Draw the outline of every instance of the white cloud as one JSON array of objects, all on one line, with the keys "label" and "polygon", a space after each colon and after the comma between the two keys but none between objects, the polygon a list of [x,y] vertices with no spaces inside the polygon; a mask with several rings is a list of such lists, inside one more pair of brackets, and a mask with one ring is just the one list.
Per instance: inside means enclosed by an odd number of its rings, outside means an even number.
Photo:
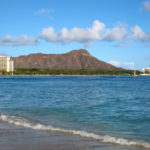
[{"label": "white cloud", "polygon": [[143,11],[150,12],[150,1],[148,0],[144,2],[144,7],[140,10]]},{"label": "white cloud", "polygon": [[142,29],[137,25],[135,27],[131,28],[131,33],[132,31],[131,37],[132,39],[142,41],[143,42],[150,41],[150,33],[144,33]]},{"label": "white cloud", "polygon": [[112,60],[107,63],[109,63],[117,67],[119,67],[127,69],[134,69],[135,67],[135,66],[134,62],[121,62]]},{"label": "white cloud", "polygon": [[[53,27],[44,28],[41,32],[39,36],[39,38],[46,40],[48,42],[61,43],[65,44],[73,42],[76,42],[83,43],[85,47],[88,47],[94,43],[91,42],[96,41],[104,41],[111,42],[115,41],[115,45],[112,46],[123,46],[127,45],[128,41],[132,40],[144,42],[146,43],[150,42],[150,33],[146,33],[137,25],[129,30],[127,25],[121,23],[117,24],[112,28],[107,28],[106,25],[98,20],[95,20],[92,25],[91,27],[83,28],[81,28],[75,27],[69,30],[68,29],[64,27],[58,32],[57,33]],[[38,42],[36,37],[29,37],[26,35],[22,35],[17,37],[13,37],[10,35],[8,35],[4,37],[0,37],[0,46],[18,46],[35,44]],[[45,12],[44,8],[42,11],[41,9],[41,13]]]},{"label": "white cloud", "polygon": [[116,26],[112,29],[108,29],[106,28],[104,23],[100,22],[99,20],[95,20],[92,26],[88,28],[81,28],[75,27],[70,30],[70,31],[66,28],[62,28],[59,32],[55,32],[54,28],[52,27],[44,28],[40,34],[40,38],[44,39],[49,42],[70,43],[73,42],[78,42],[86,44],[91,42],[92,41],[108,41],[123,40],[123,37],[124,39],[127,33],[126,28],[126,27],[122,25],[118,25]]},{"label": "white cloud", "polygon": [[8,35],[4,37],[0,37],[0,46],[22,46],[36,44],[38,42],[36,38],[34,37],[29,37],[25,35],[22,35],[18,37],[13,37],[9,35]]},{"label": "white cloud", "polygon": [[106,34],[105,40],[109,41],[120,40],[125,39],[125,38],[127,34],[127,26],[122,24],[119,24],[112,29],[113,30],[109,29]]},{"label": "white cloud", "polygon": [[117,67],[120,67],[121,65],[121,63],[117,61],[112,60],[107,63],[109,63]]}]

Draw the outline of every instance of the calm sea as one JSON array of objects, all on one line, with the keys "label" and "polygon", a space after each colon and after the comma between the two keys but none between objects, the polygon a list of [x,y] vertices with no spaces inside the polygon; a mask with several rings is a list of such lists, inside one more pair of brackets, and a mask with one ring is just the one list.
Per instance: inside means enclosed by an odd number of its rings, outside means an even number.
[{"label": "calm sea", "polygon": [[33,131],[32,130],[38,134],[38,132],[53,132],[89,139],[94,140],[98,142],[118,145],[124,147],[147,149],[150,149],[150,76],[140,76],[136,77],[128,76],[21,76],[17,77],[13,76],[11,77],[0,77],[0,130],[5,129],[5,134],[3,131],[3,138],[7,139],[8,135],[7,130],[11,130],[11,124],[17,128],[32,129],[27,132]]}]

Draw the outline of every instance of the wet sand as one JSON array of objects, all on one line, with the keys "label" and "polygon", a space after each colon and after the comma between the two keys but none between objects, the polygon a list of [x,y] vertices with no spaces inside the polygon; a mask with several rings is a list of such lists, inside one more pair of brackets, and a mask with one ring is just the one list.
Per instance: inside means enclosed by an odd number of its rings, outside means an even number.
[{"label": "wet sand", "polygon": [[118,145],[103,143],[102,142],[86,138],[83,138],[79,136],[75,136],[56,132],[46,132],[29,129],[15,126],[13,125],[7,124],[9,123],[0,122],[0,150],[142,150],[142,148],[131,147],[127,147]]}]

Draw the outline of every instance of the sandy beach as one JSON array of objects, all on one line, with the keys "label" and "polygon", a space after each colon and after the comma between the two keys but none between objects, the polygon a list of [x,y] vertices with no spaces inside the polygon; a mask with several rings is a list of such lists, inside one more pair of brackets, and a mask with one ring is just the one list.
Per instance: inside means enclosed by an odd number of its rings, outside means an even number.
[{"label": "sandy beach", "polygon": [[118,145],[113,144],[103,143],[102,142],[86,138],[83,138],[79,136],[74,136],[72,135],[55,132],[46,132],[33,130],[12,125],[4,122],[0,122],[0,136],[1,134],[0,143],[0,149],[3,150],[121,150],[142,150],[141,148],[131,147],[126,147]]}]

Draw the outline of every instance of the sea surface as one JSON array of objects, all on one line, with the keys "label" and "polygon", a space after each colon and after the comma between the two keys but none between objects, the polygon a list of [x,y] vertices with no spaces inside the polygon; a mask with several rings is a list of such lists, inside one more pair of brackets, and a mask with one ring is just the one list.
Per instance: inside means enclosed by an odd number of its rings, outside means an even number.
[{"label": "sea surface", "polygon": [[[52,144],[55,143],[55,146],[59,144],[58,139],[64,145],[64,140],[66,145],[72,143],[72,149],[82,149],[97,150],[101,149],[124,150],[150,149],[150,76],[139,76],[135,77],[129,76],[8,76],[2,77],[1,75],[0,80],[0,146],[2,150],[17,149],[19,142],[24,143],[33,149],[33,143],[36,150],[38,143],[48,144],[50,140]],[[95,142],[97,146],[90,146]],[[63,149],[70,149],[69,146]],[[80,145],[75,148],[78,143]],[[30,138],[32,138],[32,143]]]}]

